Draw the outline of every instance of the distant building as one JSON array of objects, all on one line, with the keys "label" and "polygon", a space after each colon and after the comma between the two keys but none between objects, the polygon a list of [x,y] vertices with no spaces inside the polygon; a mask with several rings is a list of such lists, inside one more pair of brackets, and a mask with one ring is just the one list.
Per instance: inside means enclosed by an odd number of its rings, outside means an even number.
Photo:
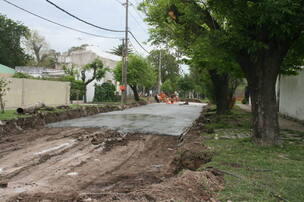
[{"label": "distant building", "polygon": [[39,67],[25,66],[19,66],[15,67],[16,72],[20,72],[21,73],[27,74],[36,78],[57,78],[65,76],[65,74],[64,70],[55,69],[51,69],[43,67]]},{"label": "distant building", "polygon": [[12,77],[16,72],[15,70],[11,68],[4,65],[0,64],[0,77]]},{"label": "distant building", "polygon": [[[115,67],[117,63],[117,61],[102,57],[93,52],[94,51],[83,49],[79,49],[81,50],[76,50],[69,52],[62,53],[62,54],[58,56],[58,64],[57,69],[62,68],[63,65],[67,65],[65,66],[70,67],[73,65],[77,69],[79,73],[81,72],[81,68],[85,65],[91,63],[96,59],[100,59],[103,63],[105,67],[111,69],[104,75],[106,76],[99,81],[95,80],[88,85],[87,88],[87,100],[88,102],[92,102],[94,97],[95,89],[95,84],[101,84],[105,82],[110,82],[116,86],[117,92],[118,90],[119,82],[116,82],[113,75],[112,71]],[[91,71],[86,73],[86,77],[91,79],[93,72],[94,71]],[[79,74],[78,79],[82,78]]]}]

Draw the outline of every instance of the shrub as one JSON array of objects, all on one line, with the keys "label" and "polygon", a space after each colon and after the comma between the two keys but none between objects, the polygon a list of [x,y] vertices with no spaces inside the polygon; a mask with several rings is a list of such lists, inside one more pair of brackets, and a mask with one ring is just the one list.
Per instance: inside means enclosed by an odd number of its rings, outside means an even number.
[{"label": "shrub", "polygon": [[30,79],[34,79],[34,77],[25,73],[17,72],[13,75],[13,78],[23,78]]},{"label": "shrub", "polygon": [[100,85],[95,85],[95,89],[94,100],[92,101],[97,102],[113,102],[118,101],[118,97],[119,96],[115,95],[115,86],[111,83],[107,82]]}]

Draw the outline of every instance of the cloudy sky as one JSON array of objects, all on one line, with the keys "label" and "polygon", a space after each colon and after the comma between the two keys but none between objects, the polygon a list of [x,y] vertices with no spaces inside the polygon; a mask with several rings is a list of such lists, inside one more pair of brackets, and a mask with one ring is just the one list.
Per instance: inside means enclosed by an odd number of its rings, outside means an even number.
[{"label": "cloudy sky", "polygon": [[[122,42],[118,39],[103,39],[87,35],[63,28],[40,19],[14,7],[1,0],[0,1],[0,13],[14,20],[19,21],[31,29],[36,30],[43,36],[45,37],[51,48],[61,52],[67,51],[71,46],[78,46],[82,44],[89,44],[91,49],[103,56],[109,57],[116,60],[117,58],[105,53]],[[51,0],[56,4],[82,19],[102,27],[119,30],[124,30],[125,24],[125,9],[120,3],[126,0]],[[124,33],[116,33],[104,31],[90,26],[78,21],[57,9],[53,6],[49,4],[44,0],[7,0],[21,7],[41,16],[64,25],[95,34],[114,37],[123,37]],[[136,10],[136,7],[141,0],[130,0],[131,6],[130,5],[129,28],[136,37],[144,46],[147,50],[151,50],[150,46],[144,43],[148,38],[148,27],[143,21],[144,14]],[[146,54],[136,43],[133,39],[130,39],[136,50],[145,56]]]}]

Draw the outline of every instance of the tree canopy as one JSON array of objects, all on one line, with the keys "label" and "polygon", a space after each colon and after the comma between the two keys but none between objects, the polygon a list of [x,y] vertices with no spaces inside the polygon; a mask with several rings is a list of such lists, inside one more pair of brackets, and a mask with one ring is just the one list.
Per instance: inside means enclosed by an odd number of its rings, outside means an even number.
[{"label": "tree canopy", "polygon": [[37,31],[33,30],[31,30],[25,41],[25,44],[27,52],[32,56],[32,60],[28,61],[28,65],[39,66],[53,68],[55,68],[57,60],[58,53],[54,50],[49,48],[49,45],[43,36],[40,35]]},{"label": "tree canopy", "polygon": [[[119,56],[123,57],[122,56],[124,55],[123,50],[124,52],[124,46],[125,45],[121,44],[119,45],[116,47],[115,47],[109,51],[109,53]],[[131,48],[129,46],[128,50],[128,54],[133,54],[133,52]]]},{"label": "tree canopy", "polygon": [[[222,69],[224,74],[228,73],[235,70],[241,72],[246,78],[248,83],[252,101],[253,121],[253,137],[256,142],[265,145],[276,144],[278,139],[278,124],[277,107],[275,93],[275,84],[278,73],[292,73],[298,69],[303,63],[304,48],[303,50],[304,37],[303,33],[304,29],[304,14],[303,10],[304,2],[300,0],[288,1],[290,0],[261,0],[257,1],[245,0],[217,0],[195,1],[165,0],[153,1],[155,0],[144,0],[140,7],[147,13],[147,21],[153,28],[151,31],[151,37],[154,43],[170,43],[182,50],[182,52],[192,58],[202,58],[199,56],[207,56],[207,65],[211,64],[215,61],[222,61],[224,65],[218,65],[216,70]],[[209,58],[208,54],[212,54]],[[206,61],[199,61],[203,63]]]},{"label": "tree canopy", "polygon": [[30,57],[27,55],[21,45],[21,43],[29,33],[29,29],[25,26],[20,23],[7,18],[7,17],[0,14],[0,63],[14,68],[16,66],[20,66],[26,64]]},{"label": "tree canopy", "polygon": [[[148,61],[147,59],[146,59],[141,56],[133,54],[129,56],[128,61],[127,81],[129,86],[132,88],[136,100],[139,100],[137,89],[138,86],[149,88],[150,88],[155,84],[156,80],[156,74],[155,70]],[[119,62],[116,67],[114,71],[114,76],[116,81],[121,81],[122,71],[122,62]]]},{"label": "tree canopy", "polygon": [[[88,84],[95,80],[99,81],[100,80],[104,77],[105,74],[108,70],[108,68],[105,68],[102,61],[101,60],[97,58],[91,63],[86,65],[82,68],[81,75],[81,80],[83,81],[84,87],[84,102],[87,102],[86,95],[86,88]],[[87,78],[87,76],[86,72],[92,72],[92,74],[91,78]]]},{"label": "tree canopy", "polygon": [[162,82],[166,82],[169,79],[174,82],[177,81],[177,80],[180,75],[180,71],[178,62],[175,56],[165,49],[161,49],[163,50],[152,50],[149,55],[148,58],[148,59],[156,70],[157,73],[159,68],[159,64],[161,61],[161,80]]}]

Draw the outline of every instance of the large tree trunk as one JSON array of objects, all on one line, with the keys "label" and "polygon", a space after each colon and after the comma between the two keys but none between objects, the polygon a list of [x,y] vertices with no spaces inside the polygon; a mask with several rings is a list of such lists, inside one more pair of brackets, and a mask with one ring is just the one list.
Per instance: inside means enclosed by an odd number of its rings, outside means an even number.
[{"label": "large tree trunk", "polygon": [[137,86],[130,85],[131,88],[133,92],[135,101],[139,101],[140,100],[137,88]]},{"label": "large tree trunk", "polygon": [[253,140],[257,143],[263,145],[270,145],[277,144],[279,131],[278,116],[277,108],[278,108],[276,100],[275,86],[276,80],[276,75],[265,74],[261,74],[256,80],[249,79],[249,87],[251,94],[252,115],[253,115],[252,121],[253,129]]},{"label": "large tree trunk", "polygon": [[213,88],[214,97],[214,101],[216,105],[217,109],[217,114],[224,114],[230,111],[230,103],[232,98],[229,92],[229,76],[226,74],[218,74],[216,70],[209,70],[209,73],[211,80]]},{"label": "large tree trunk", "polygon": [[251,97],[252,119],[253,132],[252,136],[254,141],[258,144],[266,146],[270,145],[274,145],[278,144],[279,132],[278,112],[278,108],[276,96],[276,85],[277,77],[279,73],[280,67],[285,56],[287,52],[287,48],[278,47],[274,48],[270,48],[260,53],[259,57],[254,62],[250,60],[250,57],[244,57],[238,60],[241,66],[245,73]]}]

